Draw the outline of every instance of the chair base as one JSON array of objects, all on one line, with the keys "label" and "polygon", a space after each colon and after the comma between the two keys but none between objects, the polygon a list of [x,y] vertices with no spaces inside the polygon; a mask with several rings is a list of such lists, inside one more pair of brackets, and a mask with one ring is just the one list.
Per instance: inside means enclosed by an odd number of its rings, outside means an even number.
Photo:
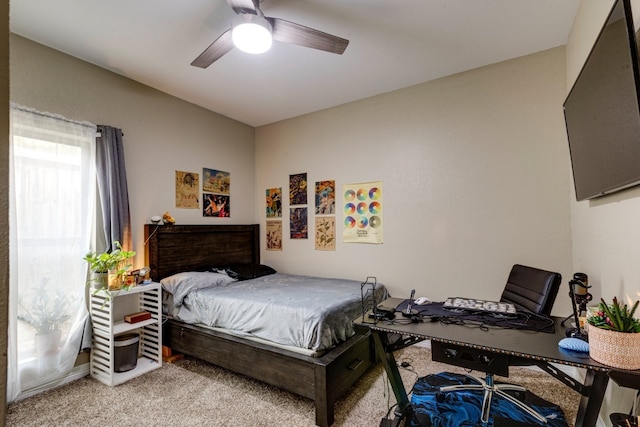
[{"label": "chair base", "polygon": [[439,388],[441,392],[452,392],[464,390],[484,390],[484,396],[482,406],[481,421],[484,426],[488,423],[491,406],[491,402],[494,394],[506,399],[525,412],[537,419],[542,423],[547,424],[547,419],[535,410],[504,391],[526,391],[526,388],[517,385],[507,384],[495,384],[493,380],[493,375],[488,374],[484,380],[465,373],[465,375],[479,384],[471,384],[447,386]]}]

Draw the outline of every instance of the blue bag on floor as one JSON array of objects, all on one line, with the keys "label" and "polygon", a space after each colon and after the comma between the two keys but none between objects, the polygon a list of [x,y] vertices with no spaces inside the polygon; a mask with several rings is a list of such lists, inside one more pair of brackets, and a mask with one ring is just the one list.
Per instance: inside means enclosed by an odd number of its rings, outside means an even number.
[{"label": "blue bag on floor", "polygon": [[[480,425],[481,412],[484,390],[454,391],[443,393],[438,390],[444,386],[475,383],[465,375],[446,372],[440,373],[419,378],[414,386],[411,398],[414,413],[408,421],[408,426],[413,427],[429,425],[436,427],[475,427]],[[532,426],[545,425],[551,427],[569,427],[560,407],[544,400],[527,391],[523,393],[511,394],[518,397],[547,419],[547,424],[543,424],[530,415],[524,412],[507,400],[494,394],[492,402],[488,426],[494,427],[494,420],[502,420],[499,424],[504,425],[503,420],[511,420],[522,425]]]}]

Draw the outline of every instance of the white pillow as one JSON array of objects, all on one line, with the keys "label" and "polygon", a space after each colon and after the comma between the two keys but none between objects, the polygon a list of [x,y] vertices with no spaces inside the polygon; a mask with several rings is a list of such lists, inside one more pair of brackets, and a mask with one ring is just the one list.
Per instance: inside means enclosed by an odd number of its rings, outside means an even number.
[{"label": "white pillow", "polygon": [[160,281],[164,290],[172,294],[175,307],[181,306],[183,300],[190,292],[195,290],[213,287],[225,286],[238,280],[233,278],[225,274],[210,272],[183,272],[162,279]]}]

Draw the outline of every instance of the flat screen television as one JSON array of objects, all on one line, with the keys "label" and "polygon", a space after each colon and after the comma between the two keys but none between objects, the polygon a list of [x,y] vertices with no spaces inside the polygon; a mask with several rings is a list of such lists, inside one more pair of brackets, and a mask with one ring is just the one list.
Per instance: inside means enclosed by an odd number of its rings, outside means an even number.
[{"label": "flat screen television", "polygon": [[640,130],[639,87],[640,77],[635,33],[629,0],[616,0],[583,67],[563,105],[571,158],[576,196],[578,201],[594,198],[640,184]]}]

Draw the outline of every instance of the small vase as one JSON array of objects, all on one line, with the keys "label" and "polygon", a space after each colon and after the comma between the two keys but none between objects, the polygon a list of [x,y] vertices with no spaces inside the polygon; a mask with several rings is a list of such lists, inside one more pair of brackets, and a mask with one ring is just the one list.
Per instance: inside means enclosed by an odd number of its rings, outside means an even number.
[{"label": "small vase", "polygon": [[592,359],[600,363],[617,368],[629,370],[633,370],[640,369],[640,333],[631,333],[615,331],[599,328],[588,323],[589,354]]},{"label": "small vase", "polygon": [[93,289],[106,289],[108,286],[108,274],[103,272],[92,272],[90,277],[91,287]]},{"label": "small vase", "polygon": [[39,333],[35,335],[35,350],[37,356],[44,356],[56,354],[58,351],[61,338],[61,330],[56,330],[46,333]]},{"label": "small vase", "polygon": [[123,276],[120,274],[113,273],[109,273],[108,276],[108,290],[112,291],[115,290],[119,290],[122,288],[123,284]]}]

